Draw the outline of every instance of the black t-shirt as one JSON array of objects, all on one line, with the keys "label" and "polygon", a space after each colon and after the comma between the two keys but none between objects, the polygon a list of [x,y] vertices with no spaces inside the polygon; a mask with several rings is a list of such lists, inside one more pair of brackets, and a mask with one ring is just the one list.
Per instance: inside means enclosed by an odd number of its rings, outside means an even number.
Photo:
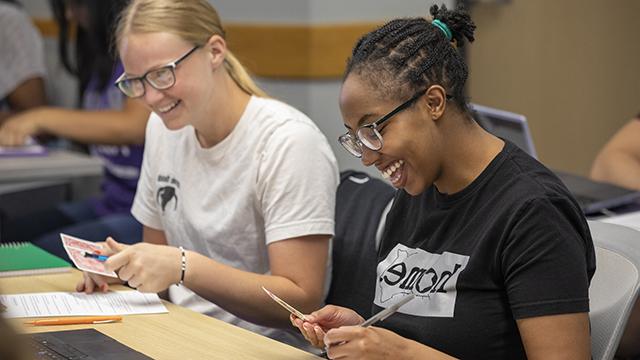
[{"label": "black t-shirt", "polygon": [[434,185],[415,198],[400,190],[389,214],[378,257],[377,280],[373,311],[377,312],[391,305],[411,292],[416,296],[397,313],[377,325],[459,358],[488,359],[517,359],[526,357],[515,319],[589,311],[588,286],[595,269],[594,249],[588,226],[579,206],[559,179],[549,170],[508,141],[504,147],[477,179],[460,192],[450,195],[439,193]]}]

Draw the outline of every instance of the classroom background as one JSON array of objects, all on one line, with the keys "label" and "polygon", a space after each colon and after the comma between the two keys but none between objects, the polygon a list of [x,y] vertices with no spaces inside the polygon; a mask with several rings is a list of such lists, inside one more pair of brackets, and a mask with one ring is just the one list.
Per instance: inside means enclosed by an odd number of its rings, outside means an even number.
[{"label": "classroom background", "polygon": [[[640,42],[634,40],[637,15],[640,11],[640,1],[619,0],[614,3],[594,0],[536,1],[510,0],[462,0],[470,9],[477,26],[476,41],[466,49],[471,74],[467,92],[472,102],[526,115],[540,160],[551,168],[586,175],[598,151],[615,132],[639,111],[640,69],[634,62],[640,57]],[[211,0],[225,21],[230,47],[257,78],[259,84],[272,95],[302,110],[313,119],[330,140],[334,140],[344,132],[337,101],[342,72],[352,46],[361,34],[394,17],[426,15],[430,3],[443,3],[451,7],[460,1],[405,0],[401,1],[337,0]],[[47,83],[49,100],[54,104],[72,106],[76,98],[73,81],[58,62],[55,27],[47,2],[40,0],[21,0],[44,36],[49,75]],[[363,168],[359,162],[341,149],[337,141],[330,141],[342,170]],[[380,176],[375,169],[364,169],[373,176]]]},{"label": "classroom background", "polygon": [[[593,0],[537,1],[515,0],[376,0],[258,0],[208,0],[218,9],[226,29],[229,47],[256,78],[258,84],[272,96],[282,100],[306,113],[326,135],[342,170],[354,169],[381,178],[375,167],[366,168],[339,145],[337,137],[345,132],[338,106],[338,96],[345,64],[353,45],[360,36],[392,18],[404,16],[427,16],[430,4],[444,4],[451,8],[461,3],[468,7],[477,26],[476,41],[464,49],[470,68],[467,94],[473,103],[525,115],[532,133],[539,160],[552,169],[587,176],[597,153],[618,129],[640,111],[640,69],[632,63],[640,56],[640,44],[635,38],[640,2],[632,0],[610,2]],[[53,105],[75,108],[77,98],[75,81],[64,69],[59,60],[57,39],[58,31],[46,0],[19,0],[44,38],[48,74],[46,81],[48,101]],[[51,175],[56,164],[51,157],[45,161],[52,165],[42,172],[51,177],[72,177],[73,195],[59,195],[67,200],[84,198],[98,191],[100,164],[68,165],[75,169],[94,167],[79,174],[60,168],[60,175]],[[14,198],[14,185],[10,184],[0,192],[0,216],[3,210],[17,216],[39,203],[58,202],[63,199],[46,197],[54,193],[37,185]],[[165,323],[166,328],[206,335],[216,329],[200,317],[184,321],[191,315],[171,304],[171,320]],[[590,222],[597,244],[623,248],[639,258],[633,242],[638,235],[634,232],[625,242],[609,240],[610,229]],[[607,285],[627,291],[619,282],[608,281],[617,268],[610,267],[593,291],[597,303],[618,295]],[[39,282],[15,288],[25,292],[58,289]],[[172,343],[158,345],[150,341],[147,346],[171,357]],[[211,347],[210,338],[203,337],[190,351],[202,351]],[[202,321],[191,330],[185,324],[192,321]],[[597,325],[593,328],[608,335],[609,330]],[[271,351],[266,345],[256,353]],[[46,186],[66,187],[66,183]],[[633,300],[638,287],[634,284]]]}]

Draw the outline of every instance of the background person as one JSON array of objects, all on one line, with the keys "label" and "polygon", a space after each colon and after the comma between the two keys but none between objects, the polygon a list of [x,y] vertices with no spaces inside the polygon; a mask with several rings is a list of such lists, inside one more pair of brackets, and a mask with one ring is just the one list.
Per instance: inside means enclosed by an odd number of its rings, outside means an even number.
[{"label": "background person", "polygon": [[8,117],[15,113],[46,104],[46,98],[44,80],[46,73],[43,44],[42,38],[26,13],[19,8],[16,1],[0,0],[0,65],[2,69],[0,73],[0,124]]},{"label": "background person", "polygon": [[599,181],[606,182],[631,189],[640,190],[640,114],[630,121],[617,132],[605,145],[598,154],[592,166],[590,175],[592,179]]},{"label": "background person", "polygon": [[[65,204],[17,219],[7,225],[4,236],[9,241],[31,241],[50,252],[67,259],[67,255],[61,244],[59,233],[62,232],[89,240],[103,240],[110,235],[115,236],[122,242],[131,244],[142,240],[142,226],[131,216],[130,211],[141,167],[145,127],[149,112],[140,101],[125,98],[113,84],[117,76],[122,73],[122,65],[110,50],[112,35],[116,16],[128,1],[76,0],[71,1],[53,0],[52,4],[55,16],[60,28],[60,56],[67,69],[78,77],[80,109],[76,110],[50,107],[44,107],[22,113],[7,120],[0,128],[0,145],[22,145],[27,137],[42,134],[51,134],[89,145],[92,154],[101,158],[105,164],[100,196],[84,201]],[[68,47],[70,22],[77,23],[77,29],[74,58],[69,57]]]}]

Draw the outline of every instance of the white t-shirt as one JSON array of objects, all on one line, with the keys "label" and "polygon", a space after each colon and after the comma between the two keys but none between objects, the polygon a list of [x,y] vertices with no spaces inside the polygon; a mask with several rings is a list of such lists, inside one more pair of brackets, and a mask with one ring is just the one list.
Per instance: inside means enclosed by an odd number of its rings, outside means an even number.
[{"label": "white t-shirt", "polygon": [[0,2],[0,102],[19,85],[28,80],[37,77],[44,77],[46,72],[45,68],[43,43],[40,35],[27,15],[13,4]]},{"label": "white t-shirt", "polygon": [[[156,114],[152,113],[147,125],[142,172],[132,210],[134,217],[148,227],[163,230],[169,244],[192,250],[235,268],[261,274],[269,273],[267,245],[277,241],[306,235],[323,234],[334,235],[335,193],[339,179],[336,159],[324,135],[307,116],[290,106],[276,100],[252,97],[236,127],[224,140],[210,148],[203,148],[197,140],[194,128],[189,126],[176,131],[169,131]],[[263,327],[244,321],[183,287],[172,286],[169,291],[171,301],[175,303],[270,337],[299,346],[305,342],[290,332]]]}]

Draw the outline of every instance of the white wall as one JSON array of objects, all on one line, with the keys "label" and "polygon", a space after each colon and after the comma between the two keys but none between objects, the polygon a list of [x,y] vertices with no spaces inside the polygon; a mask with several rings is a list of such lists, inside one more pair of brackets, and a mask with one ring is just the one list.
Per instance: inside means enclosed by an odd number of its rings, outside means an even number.
[{"label": "white wall", "polygon": [[51,17],[51,13],[48,1],[38,0],[18,0],[23,6],[26,11],[33,17],[42,18],[46,18]]}]

